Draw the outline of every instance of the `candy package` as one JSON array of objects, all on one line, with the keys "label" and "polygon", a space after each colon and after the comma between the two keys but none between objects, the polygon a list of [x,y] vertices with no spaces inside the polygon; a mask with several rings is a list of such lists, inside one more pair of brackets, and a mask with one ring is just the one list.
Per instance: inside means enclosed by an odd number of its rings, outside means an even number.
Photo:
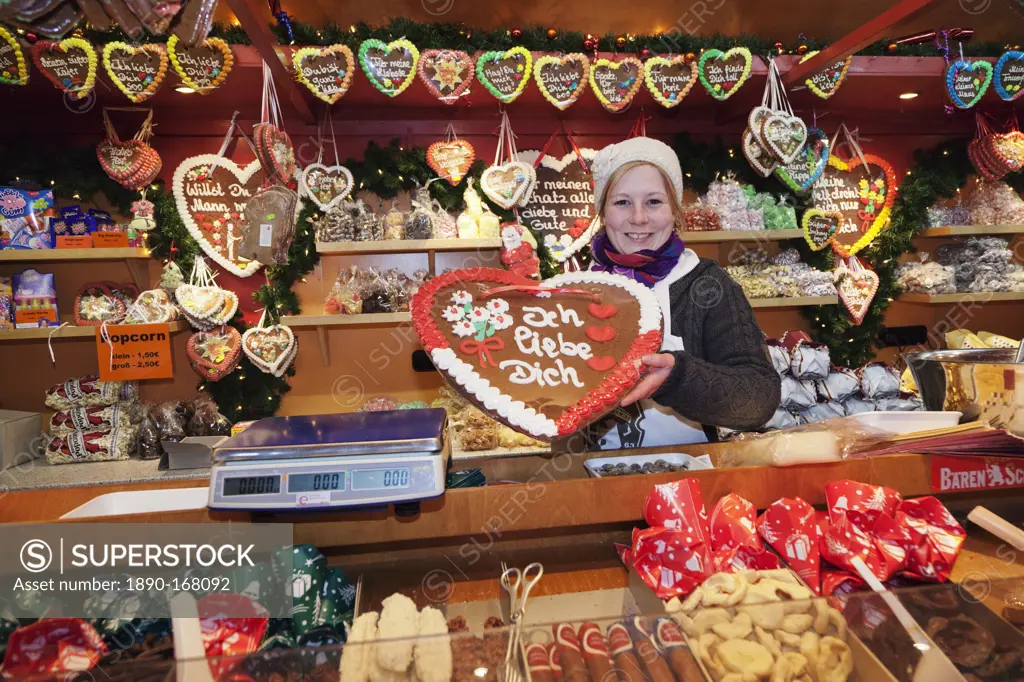
[{"label": "candy package", "polygon": [[791,358],[789,351],[780,341],[773,339],[768,339],[766,343],[768,354],[774,368],[779,375],[785,375],[790,372]]},{"label": "candy package", "polygon": [[800,413],[798,419],[803,423],[811,423],[824,421],[828,419],[845,416],[845,411],[840,403],[833,401],[817,403]]},{"label": "candy package", "polygon": [[0,187],[0,249],[49,249],[55,246],[54,236],[51,221],[55,215],[53,190],[29,191],[7,187]]},{"label": "candy package", "polygon": [[356,214],[353,202],[344,202],[333,207],[316,223],[317,237],[319,243],[355,241],[355,234]]},{"label": "candy package", "polygon": [[829,348],[824,344],[809,342],[800,342],[791,351],[791,370],[794,376],[799,379],[822,380],[828,376],[831,362]]},{"label": "candy package", "polygon": [[793,427],[799,423],[796,417],[782,407],[778,407],[772,417],[766,424],[762,426],[762,430],[768,430],[785,429]]},{"label": "candy package", "polygon": [[713,207],[697,204],[685,208],[683,214],[683,231],[714,231],[722,229],[720,218]]},{"label": "candy package", "polygon": [[78,430],[52,437],[47,445],[46,460],[50,465],[89,462],[123,460],[128,459],[135,440],[136,428],[131,426],[118,426],[108,431],[82,431]]},{"label": "candy package", "polygon": [[843,401],[859,392],[860,388],[860,380],[854,371],[844,368],[833,367],[827,377],[817,383],[817,393],[820,399],[827,401]]},{"label": "candy package", "polygon": [[400,240],[405,238],[405,226],[406,218],[398,208],[394,203],[383,219],[384,227],[384,240]]},{"label": "candy package", "polygon": [[433,200],[431,205],[435,216],[433,237],[437,239],[453,239],[459,236],[455,217],[443,209],[437,200]]},{"label": "candy package", "polygon": [[880,362],[871,362],[858,370],[861,386],[861,392],[866,398],[874,400],[891,396],[895,396],[899,394],[900,377],[899,372],[892,367]]},{"label": "candy package", "polygon": [[14,310],[12,281],[10,277],[0,277],[0,330],[9,330],[14,328],[14,321],[13,312]]},{"label": "candy package", "polygon": [[815,391],[791,376],[783,376],[781,379],[781,400],[780,404],[787,409],[794,412],[801,412],[816,403],[816,398]]},{"label": "candy package", "polygon": [[362,312],[362,300],[357,280],[358,266],[353,265],[348,268],[340,270],[338,275],[324,303],[324,313],[329,314],[358,314]]},{"label": "candy package", "polygon": [[354,237],[355,241],[380,241],[383,237],[383,233],[382,222],[379,217],[368,208],[362,200],[357,200],[354,211]]},{"label": "candy package", "polygon": [[377,271],[372,267],[360,272],[359,281],[359,290],[362,301],[362,313],[389,313],[396,312],[393,308],[393,293],[387,280]]},{"label": "candy package", "polygon": [[56,410],[51,416],[49,424],[49,432],[51,436],[59,436],[66,435],[74,431],[103,433],[126,427],[132,423],[133,409],[138,403],[116,403],[106,406],[75,407],[65,410]]},{"label": "candy package", "polygon": [[96,219],[86,211],[82,211],[80,205],[71,205],[61,209],[59,217],[51,220],[53,231],[55,237],[81,237],[88,236],[97,231]]},{"label": "candy package", "polygon": [[435,216],[430,207],[431,202],[427,188],[418,188],[415,193],[412,202],[413,211],[406,217],[405,228],[405,239],[423,240],[432,238],[435,228]]},{"label": "candy package", "polygon": [[101,381],[95,374],[82,377],[74,378],[53,386],[46,391],[45,406],[55,410],[67,410],[73,407],[104,406],[120,402],[136,401],[138,397],[138,383],[133,381]]},{"label": "candy package", "polygon": [[193,437],[226,436],[231,434],[232,422],[220,413],[216,404],[209,395],[201,393],[189,401],[185,401],[185,414],[187,418],[186,428],[186,436]]},{"label": "candy package", "polygon": [[139,428],[137,440],[137,454],[142,459],[152,459],[162,456],[164,452],[161,442],[166,440],[178,442],[186,437],[187,412],[182,403],[175,401],[169,401],[152,405],[145,408],[145,416]]},{"label": "candy package", "polygon": [[14,319],[17,328],[33,328],[59,325],[59,315],[53,275],[40,273],[31,268],[14,275],[13,282]]},{"label": "candy package", "polygon": [[275,185],[258,191],[245,205],[244,213],[247,226],[237,250],[237,255],[241,258],[257,261],[266,265],[282,265],[288,263],[288,252],[294,235],[297,216],[298,196],[293,190],[281,185]]}]

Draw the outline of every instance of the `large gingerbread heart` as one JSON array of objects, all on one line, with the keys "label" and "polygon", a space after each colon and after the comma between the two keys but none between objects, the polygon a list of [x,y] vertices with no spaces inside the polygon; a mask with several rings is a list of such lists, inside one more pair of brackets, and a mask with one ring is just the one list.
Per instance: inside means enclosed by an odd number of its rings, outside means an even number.
[{"label": "large gingerbread heart", "polygon": [[190,337],[186,346],[186,353],[195,372],[205,380],[216,382],[234,370],[241,358],[241,336],[236,328],[228,326],[223,326],[212,330],[197,332]]},{"label": "large gingerbread heart", "polygon": [[427,163],[440,177],[445,179],[453,186],[458,184],[472,165],[475,158],[475,149],[467,140],[453,139],[453,140],[433,142],[427,149],[426,156]]},{"label": "large gingerbread heart", "polygon": [[641,87],[644,67],[642,62],[634,57],[628,56],[615,62],[602,58],[596,61],[590,71],[590,83],[598,99],[607,110],[614,112],[620,112],[626,109]]},{"label": "large gingerbread heart", "polygon": [[310,198],[322,211],[326,212],[341,202],[351,194],[354,184],[353,176],[347,168],[339,165],[329,166],[319,163],[312,163],[300,172],[298,185],[300,193]]},{"label": "large gingerbread heart", "polygon": [[482,53],[478,58],[476,64],[476,76],[489,92],[501,101],[507,103],[515,100],[525,89],[532,71],[533,61],[530,51],[522,46],[517,46],[505,51],[490,51]]},{"label": "large gingerbread heart", "polygon": [[971,61],[961,59],[950,62],[946,69],[946,80],[947,92],[952,103],[958,108],[965,109],[970,108],[979,102],[987,90],[993,78],[993,64],[982,59]]},{"label": "large gingerbread heart", "polygon": [[422,52],[418,65],[418,75],[429,91],[441,101],[447,104],[453,104],[466,93],[474,77],[474,62],[468,54],[462,51],[430,49]]},{"label": "large gingerbread heart", "polygon": [[715,99],[722,100],[727,99],[735,93],[750,76],[752,61],[752,56],[748,48],[742,47],[735,47],[725,52],[717,49],[706,50],[701,54],[698,64],[698,74],[702,84],[705,88]]},{"label": "large gingerbread heart", "polygon": [[234,62],[233,55],[230,46],[220,38],[208,38],[198,45],[187,46],[180,42],[177,35],[173,35],[168,39],[167,48],[171,63],[174,69],[185,84],[201,94],[207,94],[226,80]]},{"label": "large gingerbread heart", "polygon": [[488,167],[481,176],[480,183],[481,188],[487,197],[506,210],[526,204],[536,183],[536,172],[532,165],[521,162],[510,162]]},{"label": "large gingerbread heart", "polygon": [[215,262],[234,274],[243,277],[250,276],[262,266],[259,262],[240,259],[236,254],[239,241],[245,233],[244,207],[261,185],[260,162],[254,161],[242,169],[232,161],[216,155],[208,154],[185,159],[175,170],[172,181],[172,188],[179,214],[192,236]]},{"label": "large gingerbread heart", "polygon": [[655,100],[667,108],[671,108],[679,104],[697,81],[696,66],[692,61],[688,61],[686,55],[679,55],[671,58],[659,56],[648,58],[644,65],[644,75],[645,83]]},{"label": "large gingerbread heart", "polygon": [[63,90],[73,99],[84,99],[95,85],[96,70],[98,59],[94,47],[85,39],[73,37],[56,42],[40,40],[32,46],[32,55],[37,68],[59,89]]},{"label": "large gingerbread heart", "polygon": [[254,126],[253,141],[257,157],[261,166],[271,182],[287,184],[291,181],[295,174],[297,167],[293,144],[290,137],[286,131],[269,123],[261,123]]},{"label": "large gingerbread heart", "polygon": [[348,45],[336,44],[325,47],[304,47],[296,50],[292,58],[296,78],[320,99],[330,104],[334,103],[346,93],[351,84],[354,70],[354,56]]},{"label": "large gingerbread heart", "polygon": [[571,53],[563,56],[546,55],[537,59],[534,66],[534,77],[543,96],[559,109],[564,110],[575,102],[582,95],[590,68],[589,58],[580,53]]},{"label": "large gingerbread heart", "polygon": [[378,39],[369,39],[362,42],[359,48],[359,60],[364,72],[374,87],[388,96],[395,97],[406,89],[411,83],[415,75],[419,58],[419,51],[413,43],[405,39],[396,40],[386,44]]},{"label": "large gingerbread heart", "polygon": [[855,254],[871,243],[881,230],[888,226],[897,189],[895,173],[890,164],[883,158],[870,154],[859,154],[847,162],[832,154],[828,166],[814,187],[811,194],[814,207],[826,211],[840,211],[843,216],[843,223],[835,234],[832,244],[833,250],[844,258]]},{"label": "large gingerbread heart", "polygon": [[132,46],[120,41],[113,41],[104,46],[102,54],[103,64],[112,82],[120,90],[134,103],[139,103],[156,93],[163,82],[167,72],[168,59],[165,47],[160,44],[146,44],[138,46]]},{"label": "large gingerbread heart", "polygon": [[844,267],[839,270],[837,276],[837,287],[839,295],[854,323],[858,325],[862,322],[879,287],[879,277],[875,272],[867,269],[857,270],[849,270]]},{"label": "large gingerbread heart", "polygon": [[539,284],[503,270],[480,268],[448,272],[425,283],[411,299],[413,323],[428,354],[451,385],[490,416],[529,436],[547,441],[568,435],[605,415],[639,379],[638,362],[643,355],[655,352],[661,347],[661,311],[653,291],[633,280],[609,273],[585,271],[558,275]]},{"label": "large gingerbread heart", "polygon": [[281,376],[293,359],[296,340],[292,331],[289,327],[281,325],[274,325],[270,327],[258,327],[248,329],[242,336],[242,347],[245,354],[254,365],[263,372],[277,376]]}]

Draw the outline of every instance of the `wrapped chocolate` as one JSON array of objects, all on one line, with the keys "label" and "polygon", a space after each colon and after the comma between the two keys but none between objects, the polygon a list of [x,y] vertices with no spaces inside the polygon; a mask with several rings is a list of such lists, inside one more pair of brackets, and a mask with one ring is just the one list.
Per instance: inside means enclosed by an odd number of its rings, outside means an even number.
[{"label": "wrapped chocolate", "polygon": [[833,401],[817,403],[809,408],[801,412],[799,416],[807,423],[815,423],[824,421],[831,419],[845,416],[845,412],[840,402]]},{"label": "wrapped chocolate", "polygon": [[421,188],[416,191],[412,204],[413,209],[407,218],[405,224],[405,239],[423,240],[432,238],[435,228],[435,217],[430,208],[431,202],[426,188]]},{"label": "wrapped chocolate", "polygon": [[875,401],[876,409],[880,411],[915,411],[923,409],[923,401],[918,397],[911,394],[901,394],[896,396],[891,396],[880,398]]},{"label": "wrapped chocolate", "polygon": [[350,267],[341,269],[324,303],[324,314],[358,314],[362,312],[362,299],[357,280],[358,266],[352,264]]},{"label": "wrapped chocolate", "polygon": [[220,413],[218,407],[211,397],[205,394],[201,394],[186,403],[188,417],[185,429],[187,436],[194,437],[224,436],[231,435],[232,422]]},{"label": "wrapped chocolate", "polygon": [[331,208],[316,224],[318,242],[334,242],[355,241],[355,227],[357,214],[354,210],[355,203],[349,202],[344,202]]},{"label": "wrapped chocolate", "polygon": [[860,378],[860,387],[862,395],[871,400],[876,400],[883,397],[894,396],[899,393],[900,377],[898,371],[885,363],[877,362],[872,362],[859,369],[858,374]]},{"label": "wrapped chocolate", "polygon": [[365,276],[361,276],[359,293],[362,300],[362,313],[390,313],[395,312],[392,302],[393,300],[391,288],[388,283],[381,274],[372,268],[368,268],[365,272]]},{"label": "wrapped chocolate", "polygon": [[458,230],[455,217],[443,209],[437,200],[432,200],[431,207],[435,216],[433,237],[437,239],[454,239],[459,237]]},{"label": "wrapped chocolate", "polygon": [[775,370],[780,376],[790,373],[791,356],[787,348],[779,340],[769,339],[766,343],[769,357]]},{"label": "wrapped chocolate", "polygon": [[799,422],[792,414],[782,407],[778,407],[772,417],[761,429],[767,431],[769,430],[784,429],[796,426]]},{"label": "wrapped chocolate", "polygon": [[384,227],[384,240],[400,240],[405,238],[405,225],[406,219],[395,203],[392,206],[384,217],[383,221]]},{"label": "wrapped chocolate", "polygon": [[876,411],[876,407],[874,403],[863,399],[859,393],[846,399],[842,404],[846,415],[849,416],[860,413]]},{"label": "wrapped chocolate", "polygon": [[95,679],[91,673],[85,672],[95,667],[108,652],[108,648],[103,639],[92,625],[83,620],[75,618],[45,618],[34,623],[25,625],[13,631],[7,641],[4,663],[4,677],[8,679],[56,679],[65,680],[80,679],[79,674],[88,679]]},{"label": "wrapped chocolate", "polygon": [[100,381],[98,376],[91,375],[82,377],[70,379],[47,390],[45,400],[46,407],[56,410],[65,410],[75,407],[99,406],[110,405],[122,401],[132,401],[138,399],[138,386],[137,382],[112,381],[108,382]]},{"label": "wrapped chocolate", "polygon": [[756,570],[779,568],[781,564],[773,553],[766,551],[763,543],[755,528],[757,513],[756,507],[749,501],[734,493],[729,493],[718,500],[709,517],[710,543],[714,572],[730,572],[749,569]]},{"label": "wrapped chocolate", "polygon": [[131,426],[118,426],[106,432],[94,431],[72,431],[59,436],[52,437],[47,445],[46,460],[50,465],[89,462],[123,460],[128,459],[134,444],[136,435],[135,428]]},{"label": "wrapped chocolate", "polygon": [[795,265],[801,262],[799,251],[794,248],[789,248],[781,251],[770,259],[770,262],[775,265]]},{"label": "wrapped chocolate", "polygon": [[787,409],[794,412],[801,412],[807,409],[816,403],[816,392],[813,388],[809,388],[796,379],[791,376],[781,376],[781,405]]},{"label": "wrapped chocolate", "polygon": [[823,380],[828,376],[831,363],[829,349],[825,344],[810,342],[803,342],[796,345],[791,351],[791,371],[794,377],[801,380]]},{"label": "wrapped chocolate", "polygon": [[722,229],[720,220],[718,215],[713,207],[697,204],[685,208],[683,214],[683,231],[714,231]]},{"label": "wrapped chocolate", "polygon": [[784,560],[816,594],[821,594],[820,559],[818,544],[818,530],[814,508],[801,498],[782,498],[771,504],[757,520],[757,529],[760,535]]},{"label": "wrapped chocolate", "polygon": [[130,408],[119,403],[107,406],[75,407],[65,410],[57,410],[51,416],[49,424],[49,432],[51,436],[63,436],[75,431],[106,433],[115,429],[129,426],[131,422]]},{"label": "wrapped chocolate", "polygon": [[824,401],[837,401],[841,402],[858,393],[860,389],[860,379],[854,371],[845,368],[833,367],[826,378],[816,383],[818,397]]}]

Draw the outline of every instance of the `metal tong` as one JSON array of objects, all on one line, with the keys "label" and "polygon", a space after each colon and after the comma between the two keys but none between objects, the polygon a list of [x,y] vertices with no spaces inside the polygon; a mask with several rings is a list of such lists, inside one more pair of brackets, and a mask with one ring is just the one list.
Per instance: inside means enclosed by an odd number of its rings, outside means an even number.
[{"label": "metal tong", "polygon": [[539,563],[531,563],[521,571],[517,568],[509,568],[502,562],[502,573],[500,581],[503,589],[509,594],[510,602],[510,628],[508,644],[505,657],[506,669],[506,682],[516,682],[522,679],[516,667],[512,665],[513,658],[518,650],[521,641],[522,625],[527,600],[530,592],[543,575],[543,566]]}]

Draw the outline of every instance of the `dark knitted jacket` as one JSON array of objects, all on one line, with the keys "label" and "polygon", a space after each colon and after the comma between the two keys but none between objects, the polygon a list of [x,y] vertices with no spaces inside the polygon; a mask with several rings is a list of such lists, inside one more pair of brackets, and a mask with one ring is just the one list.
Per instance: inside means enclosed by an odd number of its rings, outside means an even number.
[{"label": "dark knitted jacket", "polygon": [[756,429],[768,421],[780,404],[781,381],[767,355],[763,336],[741,287],[714,261],[701,259],[693,270],[670,286],[671,334],[682,337],[684,350],[671,352],[675,357],[675,364],[668,378],[652,396],[653,400],[704,426],[710,440],[716,440],[713,426],[745,430]]}]

